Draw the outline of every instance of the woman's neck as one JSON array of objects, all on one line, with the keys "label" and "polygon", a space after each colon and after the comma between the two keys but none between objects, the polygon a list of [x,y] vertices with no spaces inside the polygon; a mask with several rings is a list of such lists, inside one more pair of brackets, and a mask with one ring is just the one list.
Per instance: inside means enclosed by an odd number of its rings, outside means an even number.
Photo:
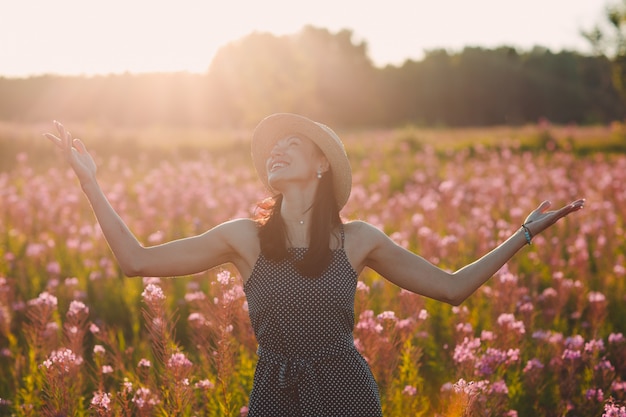
[{"label": "woman's neck", "polygon": [[313,198],[307,198],[303,196],[299,198],[288,198],[283,195],[283,199],[281,204],[280,213],[286,225],[296,225],[301,226],[309,224],[311,219],[313,204]]},{"label": "woman's neck", "polygon": [[287,199],[283,196],[280,213],[283,221],[285,225],[288,242],[288,246],[297,247],[308,247],[310,240],[310,228],[312,216],[312,210],[313,204],[312,200],[307,200],[303,199],[293,200]]}]

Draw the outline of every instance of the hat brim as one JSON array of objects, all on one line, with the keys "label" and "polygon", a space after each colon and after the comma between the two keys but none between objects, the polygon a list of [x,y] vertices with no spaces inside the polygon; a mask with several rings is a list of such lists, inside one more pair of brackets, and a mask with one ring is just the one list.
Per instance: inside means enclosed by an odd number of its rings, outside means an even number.
[{"label": "hat brim", "polygon": [[343,143],[332,129],[322,124],[296,114],[286,113],[277,113],[267,117],[260,122],[255,129],[252,140],[252,157],[258,176],[268,189],[272,190],[269,184],[266,169],[266,163],[276,142],[281,139],[291,135],[306,137],[315,143],[326,157],[332,170],[334,193],[340,210],[347,203],[351,190],[352,180],[351,167]]}]

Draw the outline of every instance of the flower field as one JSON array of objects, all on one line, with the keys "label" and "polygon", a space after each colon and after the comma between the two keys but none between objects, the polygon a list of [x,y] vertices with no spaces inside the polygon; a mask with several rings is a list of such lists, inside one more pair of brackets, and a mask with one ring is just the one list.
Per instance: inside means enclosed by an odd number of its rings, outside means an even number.
[{"label": "flower field", "polygon": [[[363,219],[385,230],[395,241],[442,267],[453,271],[481,256],[517,230],[527,214],[546,198],[559,206],[582,196],[587,199],[585,209],[556,224],[523,249],[485,285],[459,307],[454,307],[402,291],[368,270],[360,276],[355,303],[355,344],[371,366],[380,388],[385,416],[626,416],[626,153],[597,151],[583,134],[563,140],[546,129],[527,133],[530,142],[495,130],[492,138],[468,143],[411,132],[370,132],[344,136],[355,174],[352,196],[342,213],[346,219]],[[43,138],[17,150],[0,173],[0,415],[31,416],[245,416],[257,351],[240,279],[228,266],[193,276],[177,278],[127,278],[121,274],[73,174]],[[164,147],[99,140],[93,144],[84,136],[99,165],[99,181],[117,211],[141,241],[148,245],[199,233],[224,220],[254,214],[255,203],[267,195],[253,171],[246,140],[223,146]],[[601,134],[626,140],[622,127],[602,129]]]}]

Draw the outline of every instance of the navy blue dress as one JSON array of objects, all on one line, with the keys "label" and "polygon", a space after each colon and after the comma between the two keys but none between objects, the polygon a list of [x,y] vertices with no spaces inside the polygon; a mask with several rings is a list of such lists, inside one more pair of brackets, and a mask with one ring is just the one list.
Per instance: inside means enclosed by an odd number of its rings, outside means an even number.
[{"label": "navy blue dress", "polygon": [[258,360],[249,405],[249,417],[304,416],[362,417],[382,416],[378,387],[367,363],[354,346],[352,330],[354,326],[354,299],[358,277],[348,260],[343,245],[345,235],[341,229],[342,246],[332,251],[332,262],[320,278],[303,277],[294,267],[292,260],[302,258],[307,248],[289,248],[292,258],[279,262],[273,262],[260,255],[244,288],[247,297],[250,318],[258,343]]}]

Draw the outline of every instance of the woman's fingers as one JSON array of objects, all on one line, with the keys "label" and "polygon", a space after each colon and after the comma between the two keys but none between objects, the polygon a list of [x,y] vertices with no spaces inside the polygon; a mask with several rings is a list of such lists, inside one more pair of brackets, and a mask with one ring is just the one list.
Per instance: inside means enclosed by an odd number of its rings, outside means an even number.
[{"label": "woman's fingers", "polygon": [[73,145],[77,150],[80,154],[84,154],[87,152],[86,147],[82,141],[80,139],[76,138],[77,139],[73,139]]},{"label": "woman's fingers", "polygon": [[63,148],[63,144],[60,138],[50,133],[44,133],[43,136],[47,138],[49,140],[55,145],[60,148]]},{"label": "woman's fingers", "polygon": [[541,213],[545,213],[552,204],[551,201],[547,200],[545,201],[543,201],[538,208],[538,211]]}]

